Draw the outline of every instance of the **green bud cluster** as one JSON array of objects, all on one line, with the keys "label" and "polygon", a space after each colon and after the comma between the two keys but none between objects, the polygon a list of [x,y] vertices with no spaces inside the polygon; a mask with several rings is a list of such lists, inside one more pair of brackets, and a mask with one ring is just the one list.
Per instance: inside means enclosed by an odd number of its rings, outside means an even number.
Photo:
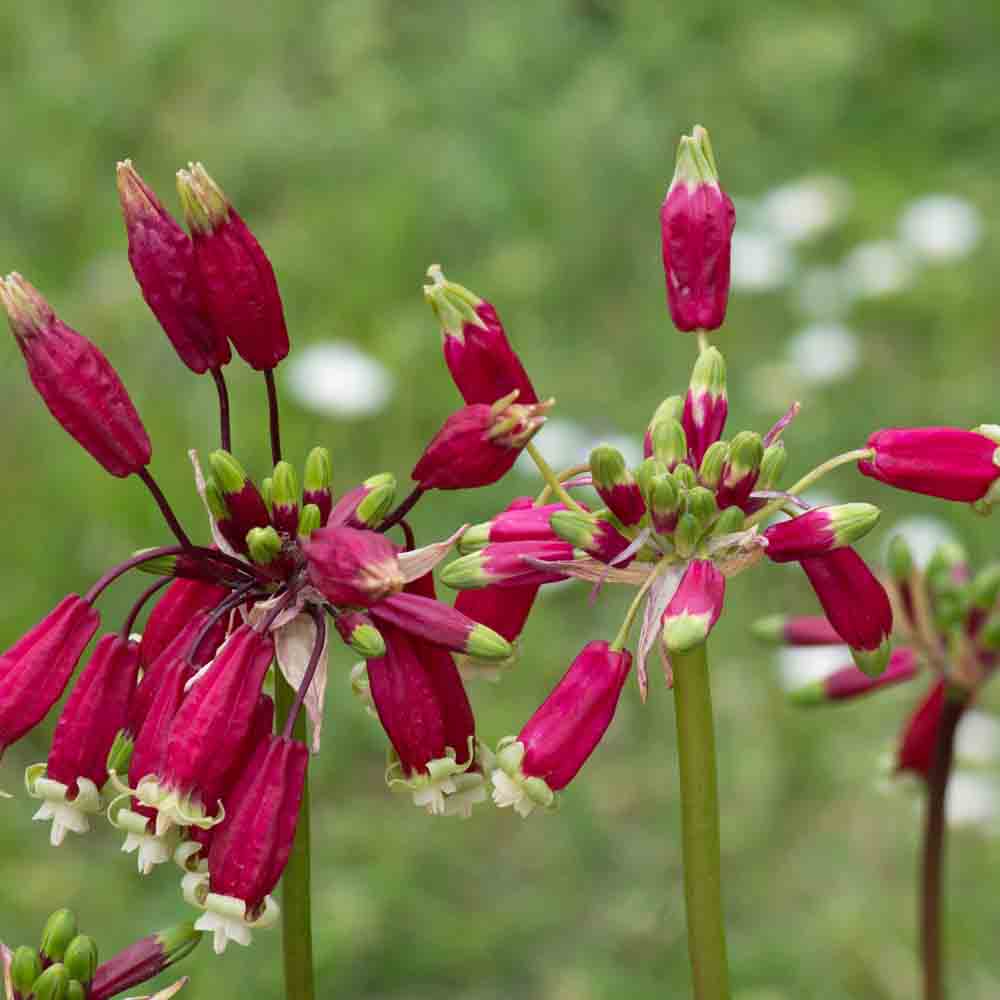
[{"label": "green bud cluster", "polygon": [[80,933],[74,913],[67,909],[60,909],[51,914],[44,926],[38,949],[26,945],[19,947],[13,952],[10,968],[11,985],[18,996],[36,1000],[85,1000],[98,965],[98,948],[93,938]]}]

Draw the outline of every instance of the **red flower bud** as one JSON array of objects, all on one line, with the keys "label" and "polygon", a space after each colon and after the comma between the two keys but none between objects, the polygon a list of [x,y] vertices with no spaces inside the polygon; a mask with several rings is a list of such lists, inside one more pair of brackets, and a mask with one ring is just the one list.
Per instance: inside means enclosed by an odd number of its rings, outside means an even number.
[{"label": "red flower bud", "polygon": [[509,471],[521,450],[541,427],[545,419],[544,414],[552,402],[524,405],[516,404],[512,395],[499,400],[492,405],[478,404],[467,406],[451,415],[426,448],[410,476],[425,490],[476,488],[494,483]]},{"label": "red flower bud", "polygon": [[614,651],[604,641],[594,641],[587,644],[574,660],[566,673],[516,738],[502,742],[497,755],[498,768],[492,776],[494,786],[493,799],[499,807],[513,806],[520,815],[527,816],[537,805],[551,805],[555,793],[570,782],[593,752],[613,719],[622,689],[631,667],[632,658],[628,650]]},{"label": "red flower bud", "polygon": [[186,957],[200,942],[201,934],[195,930],[191,923],[187,922],[142,938],[100,965],[96,971],[87,994],[90,1000],[108,1000],[154,977],[171,965]]},{"label": "red flower bud", "polygon": [[880,515],[878,508],[866,503],[850,503],[830,507],[814,509],[786,521],[771,526],[762,533],[768,543],[765,553],[773,562],[782,563],[821,555],[857,541],[871,530]]},{"label": "red flower bud", "polygon": [[800,560],[802,565],[831,625],[840,636],[852,649],[852,654],[859,668],[872,675],[880,673],[887,664],[893,619],[891,607],[885,590],[858,554],[851,547],[843,547],[823,556]]},{"label": "red flower bud", "polygon": [[256,239],[220,189],[200,164],[193,164],[188,171],[178,171],[178,188],[192,237],[202,297],[215,329],[228,338],[241,356],[252,368],[261,371],[273,369],[289,352],[289,343],[280,295],[272,266]]},{"label": "red flower bud", "polygon": [[814,705],[856,698],[911,679],[917,673],[917,661],[913,650],[904,647],[892,651],[887,668],[877,677],[871,677],[860,670],[852,663],[820,680],[791,692],[791,700],[802,705]]},{"label": "red flower bud", "polygon": [[0,282],[0,301],[7,312],[12,331],[26,362],[31,380],[55,419],[113,476],[123,477],[140,472],[151,460],[151,445],[144,427],[121,380],[102,352],[91,342],[58,319],[51,307],[33,287],[15,272]]},{"label": "red flower bud", "polygon": [[695,560],[689,563],[677,589],[665,609],[661,618],[664,642],[670,652],[684,652],[704,642],[721,614],[725,592],[725,577],[710,560]]},{"label": "red flower bud", "polygon": [[885,429],[873,433],[866,444],[874,451],[873,457],[859,462],[859,470],[864,474],[896,488],[955,501],[973,502],[985,498],[1000,475],[1000,468],[995,459],[998,448],[997,442],[985,434],[948,427],[924,427],[926,428]]},{"label": "red flower bud", "polygon": [[0,656],[0,753],[39,724],[62,694],[82,653],[98,628],[100,619],[96,610],[78,595],[69,595],[44,619],[36,625],[13,646]]},{"label": "red flower bud", "polygon": [[217,369],[228,363],[231,357],[228,340],[216,333],[202,301],[191,239],[165,208],[135,170],[129,160],[117,164],[117,186],[128,238],[128,257],[145,301],[163,328],[183,363],[198,375],[209,369]]},{"label": "red flower bud", "polygon": [[462,286],[445,279],[439,266],[433,265],[427,272],[433,283],[424,287],[424,295],[441,321],[444,356],[455,383],[467,404],[491,404],[515,390],[519,391],[519,402],[523,404],[538,403],[538,398],[520,360],[509,344],[502,324],[493,306]]},{"label": "red flower bud", "polygon": [[440,575],[441,583],[458,590],[477,589],[495,585],[505,588],[556,582],[565,578],[565,574],[557,570],[548,571],[537,566],[538,562],[571,560],[574,556],[573,546],[564,541],[527,541],[493,544],[455,560],[443,568]]},{"label": "red flower bud", "polygon": [[796,616],[774,615],[757,621],[752,627],[754,634],[762,640],[794,646],[841,645],[845,641],[824,616]]},{"label": "red flower bud", "polygon": [[556,542],[560,540],[553,530],[550,521],[552,515],[568,509],[563,503],[555,503],[541,506],[509,507],[489,521],[474,525],[466,529],[458,543],[459,551],[465,553],[475,551],[489,545],[500,543],[537,541],[542,542]]},{"label": "red flower bud", "polygon": [[716,348],[711,347],[701,353],[694,366],[689,389],[685,397],[682,418],[682,424],[695,467],[699,466],[709,446],[721,438],[728,413],[728,404],[726,388],[726,369],[723,357]]},{"label": "red flower bud", "polygon": [[724,321],[729,291],[731,237],[735,222],[735,211],[731,200],[719,186],[717,171],[707,132],[697,125],[692,136],[682,136],[678,152],[675,174],[660,211],[663,259],[669,308],[675,326],[681,331],[717,329]]},{"label": "red flower bud", "polygon": [[310,581],[332,604],[370,606],[390,595],[402,590],[404,579],[393,544],[382,535],[372,531],[330,525],[314,532],[308,542],[303,545]]},{"label": "red flower bud", "polygon": [[945,699],[945,684],[942,678],[934,683],[918,706],[905,722],[897,755],[897,773],[911,771],[928,780],[934,761],[939,731]]}]

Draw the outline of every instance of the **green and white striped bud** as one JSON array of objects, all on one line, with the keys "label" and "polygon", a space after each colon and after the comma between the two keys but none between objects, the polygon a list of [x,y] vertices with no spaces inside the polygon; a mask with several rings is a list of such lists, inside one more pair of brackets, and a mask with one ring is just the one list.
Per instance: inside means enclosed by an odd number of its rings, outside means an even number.
[{"label": "green and white striped bud", "polygon": [[783,442],[779,440],[771,444],[764,450],[760,465],[756,488],[760,490],[773,490],[777,488],[787,464],[787,451]]},{"label": "green and white striped bud", "polygon": [[653,426],[651,433],[653,452],[653,456],[665,464],[668,470],[672,470],[687,458],[688,446],[684,429],[679,420],[665,420]]},{"label": "green and white striped bud", "polygon": [[33,985],[42,972],[42,965],[40,957],[36,950],[27,946],[21,946],[16,949],[11,960],[10,971],[11,985],[16,992],[23,997],[28,997],[32,992]]},{"label": "green and white striped bud", "polygon": [[57,962],[46,969],[36,980],[32,989],[32,1000],[66,1000],[70,978],[64,965]]},{"label": "green and white striped bud", "polygon": [[320,528],[322,522],[320,509],[316,504],[310,503],[305,505],[299,513],[298,534],[299,538],[304,539],[308,539],[312,533]]},{"label": "green and white striped bud", "polygon": [[702,527],[697,518],[692,513],[685,513],[680,517],[673,535],[674,544],[677,552],[682,558],[688,559],[694,552],[702,533]]},{"label": "green and white striped bud", "polygon": [[247,548],[252,560],[259,565],[267,566],[281,554],[283,541],[273,526],[251,528],[246,535]]},{"label": "green and white striped bud", "polygon": [[714,491],[721,481],[725,464],[728,459],[729,449],[728,442],[719,440],[713,443],[707,448],[699,468],[698,476],[701,483],[706,487]]},{"label": "green and white striped bud", "polygon": [[686,499],[686,506],[687,512],[693,515],[697,520],[703,531],[708,528],[719,512],[714,492],[704,487],[700,486],[688,491]]},{"label": "green and white striped bud", "polygon": [[98,964],[98,950],[97,945],[93,938],[81,934],[74,938],[67,947],[63,962],[70,978],[84,985],[88,985],[92,980]]},{"label": "green and white striped bud", "polygon": [[43,929],[40,950],[43,960],[50,963],[61,962],[70,943],[79,934],[75,915],[71,910],[63,908],[52,913],[48,919]]},{"label": "green and white striped bud", "polygon": [[673,471],[673,475],[679,486],[687,490],[691,490],[698,486],[697,476],[692,467],[687,464],[682,462]]}]

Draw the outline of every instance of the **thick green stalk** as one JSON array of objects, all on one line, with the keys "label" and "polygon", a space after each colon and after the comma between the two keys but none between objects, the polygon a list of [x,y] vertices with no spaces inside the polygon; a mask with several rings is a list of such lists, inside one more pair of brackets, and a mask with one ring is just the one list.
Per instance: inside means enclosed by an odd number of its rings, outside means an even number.
[{"label": "thick green stalk", "polygon": [[682,653],[671,652],[673,671],[682,814],[683,865],[689,951],[695,1000],[729,1000],[730,994],[721,894],[721,854],[714,730],[706,643]]},{"label": "thick green stalk", "polygon": [[[303,795],[295,842],[283,876],[281,901],[285,994],[286,1000],[314,1000],[315,992],[314,981],[311,912],[311,878],[309,781],[307,775]],[[276,685],[277,731],[281,732],[295,699],[295,691],[285,680],[280,671],[276,671]],[[304,711],[295,722],[294,735],[297,739],[306,740]]]}]

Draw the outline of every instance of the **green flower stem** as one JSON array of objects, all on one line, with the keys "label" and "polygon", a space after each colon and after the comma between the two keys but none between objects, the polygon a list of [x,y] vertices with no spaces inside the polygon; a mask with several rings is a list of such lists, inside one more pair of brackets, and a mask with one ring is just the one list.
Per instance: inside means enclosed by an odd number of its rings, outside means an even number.
[{"label": "green flower stem", "polygon": [[673,670],[682,814],[683,865],[689,951],[695,1000],[729,1000],[730,992],[721,896],[721,851],[713,719],[706,644],[702,643],[687,652],[671,652]]},{"label": "green flower stem", "polygon": [[[308,775],[304,788],[295,842],[283,876],[281,901],[285,992],[286,1000],[314,1000],[315,992],[314,984],[311,909],[310,801]],[[294,703],[296,692],[276,670],[276,685],[277,731],[281,732]],[[305,713],[299,713],[293,732],[296,739],[306,740]]]},{"label": "green flower stem", "polygon": [[[581,463],[569,467],[557,473],[555,477],[560,484],[577,475],[590,471],[589,463]],[[539,494],[534,503],[534,506],[541,506],[545,504],[552,493],[552,487],[548,483]]]},{"label": "green flower stem", "polygon": [[[791,495],[796,495],[804,491],[814,484],[827,474],[840,466],[856,462],[873,457],[873,451],[869,448],[863,448],[844,453],[836,456],[823,463],[805,475],[785,492]],[[787,500],[782,497],[770,502],[754,514],[746,518],[744,527],[749,528],[767,519],[773,514],[780,510]]]},{"label": "green flower stem", "polygon": [[555,473],[538,450],[534,443],[529,441],[525,449],[535,463],[541,475],[551,490],[568,508],[579,511],[584,510],[568,493]]}]

